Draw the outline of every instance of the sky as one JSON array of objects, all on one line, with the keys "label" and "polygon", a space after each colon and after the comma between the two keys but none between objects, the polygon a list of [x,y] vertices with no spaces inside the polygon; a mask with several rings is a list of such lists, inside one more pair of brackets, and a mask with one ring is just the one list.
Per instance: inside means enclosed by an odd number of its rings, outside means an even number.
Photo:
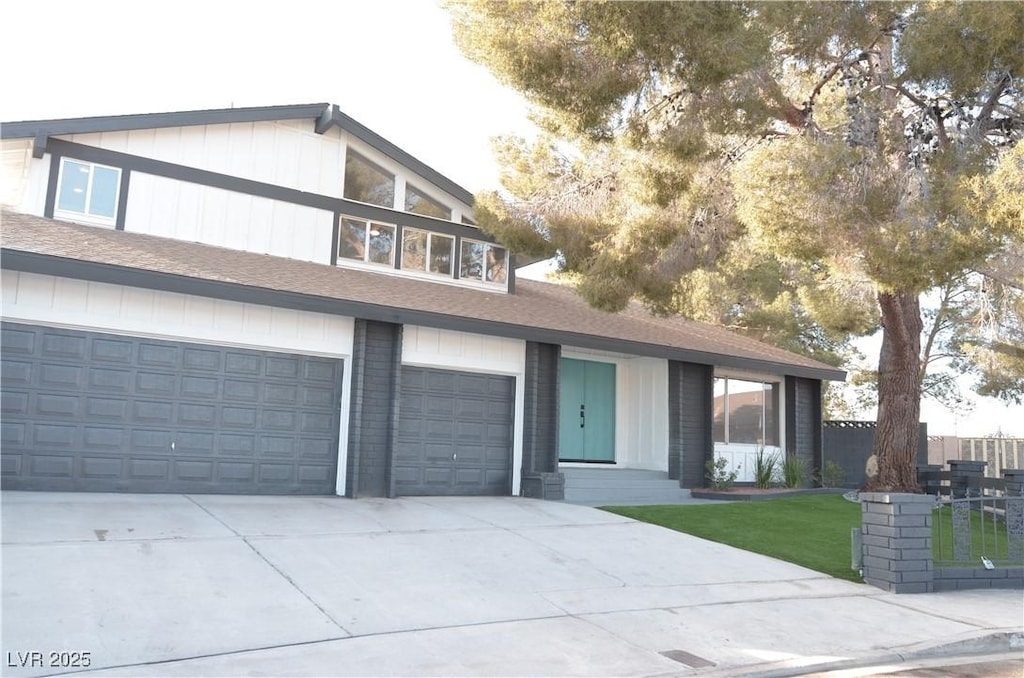
[{"label": "sky", "polygon": [[[116,0],[6,0],[4,11],[6,30],[0,45],[0,66],[6,87],[0,103],[0,120],[22,120],[324,102],[338,104],[341,110],[472,192],[497,188],[499,172],[491,154],[490,138],[505,134],[531,135],[527,104],[519,95],[501,86],[487,70],[464,59],[453,43],[447,15],[433,0],[349,0],[316,4],[265,4],[227,0],[179,0],[170,4]],[[1024,407],[1007,407],[992,399],[979,399],[972,416],[957,416],[925,402],[922,413],[931,434],[982,436],[997,432],[1024,438]],[[865,349],[878,354],[870,340]]]}]

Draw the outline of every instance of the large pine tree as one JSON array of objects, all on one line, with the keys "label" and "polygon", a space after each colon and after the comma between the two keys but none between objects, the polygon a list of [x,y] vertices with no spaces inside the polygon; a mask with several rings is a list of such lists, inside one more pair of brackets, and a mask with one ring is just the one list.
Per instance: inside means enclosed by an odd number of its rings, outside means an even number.
[{"label": "large pine tree", "polygon": [[[531,100],[542,134],[537,140],[505,139],[498,146],[504,192],[478,196],[476,213],[483,227],[520,252],[557,256],[588,302],[613,311],[637,297],[659,312],[675,312],[759,331],[764,338],[829,360],[849,336],[882,329],[875,450],[879,462],[878,489],[916,490],[915,463],[922,382],[932,341],[922,342],[922,295],[970,280],[984,281],[986,297],[1008,300],[1001,308],[1019,311],[1024,212],[1024,112],[1018,78],[1024,77],[1024,3],[754,2],[502,2],[455,0],[447,2],[457,43],[464,53]],[[1011,313],[1012,322],[955,328],[965,360],[980,371],[990,392],[1020,397],[1024,374],[1005,371],[1022,364],[1020,315]]]}]

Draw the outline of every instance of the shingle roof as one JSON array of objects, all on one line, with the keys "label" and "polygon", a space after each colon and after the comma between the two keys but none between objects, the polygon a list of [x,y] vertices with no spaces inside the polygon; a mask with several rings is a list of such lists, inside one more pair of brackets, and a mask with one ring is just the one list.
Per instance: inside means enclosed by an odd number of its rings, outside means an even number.
[{"label": "shingle roof", "polygon": [[591,308],[570,288],[529,280],[517,279],[515,295],[239,251],[154,236],[72,224],[4,210],[0,240],[4,268],[273,305],[524,339],[814,378],[843,380],[846,373],[820,362],[736,334],[722,328],[678,318],[654,317],[637,304],[616,315]]}]

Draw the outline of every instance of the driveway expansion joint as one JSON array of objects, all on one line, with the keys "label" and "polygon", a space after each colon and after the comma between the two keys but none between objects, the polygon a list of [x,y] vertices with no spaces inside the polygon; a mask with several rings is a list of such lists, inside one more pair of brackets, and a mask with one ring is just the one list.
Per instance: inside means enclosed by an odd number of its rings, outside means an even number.
[{"label": "driveway expansion joint", "polygon": [[249,549],[286,581],[336,627],[349,636],[353,635],[340,623],[321,605],[297,584],[292,578],[273,563],[243,535],[207,508],[195,500],[189,495],[185,495],[188,500],[236,535]]}]

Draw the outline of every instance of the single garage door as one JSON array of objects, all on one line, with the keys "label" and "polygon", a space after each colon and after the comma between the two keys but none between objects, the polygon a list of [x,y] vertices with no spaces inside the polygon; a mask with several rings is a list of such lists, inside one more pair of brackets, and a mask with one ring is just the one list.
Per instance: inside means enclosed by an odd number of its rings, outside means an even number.
[{"label": "single garage door", "polygon": [[334,494],[337,464],[342,360],[5,323],[2,330],[2,481],[3,489],[270,494]]},{"label": "single garage door", "polygon": [[393,471],[396,493],[400,495],[507,495],[511,493],[511,465],[513,442],[514,377],[510,377],[404,366],[401,370],[399,433],[395,451]]}]

